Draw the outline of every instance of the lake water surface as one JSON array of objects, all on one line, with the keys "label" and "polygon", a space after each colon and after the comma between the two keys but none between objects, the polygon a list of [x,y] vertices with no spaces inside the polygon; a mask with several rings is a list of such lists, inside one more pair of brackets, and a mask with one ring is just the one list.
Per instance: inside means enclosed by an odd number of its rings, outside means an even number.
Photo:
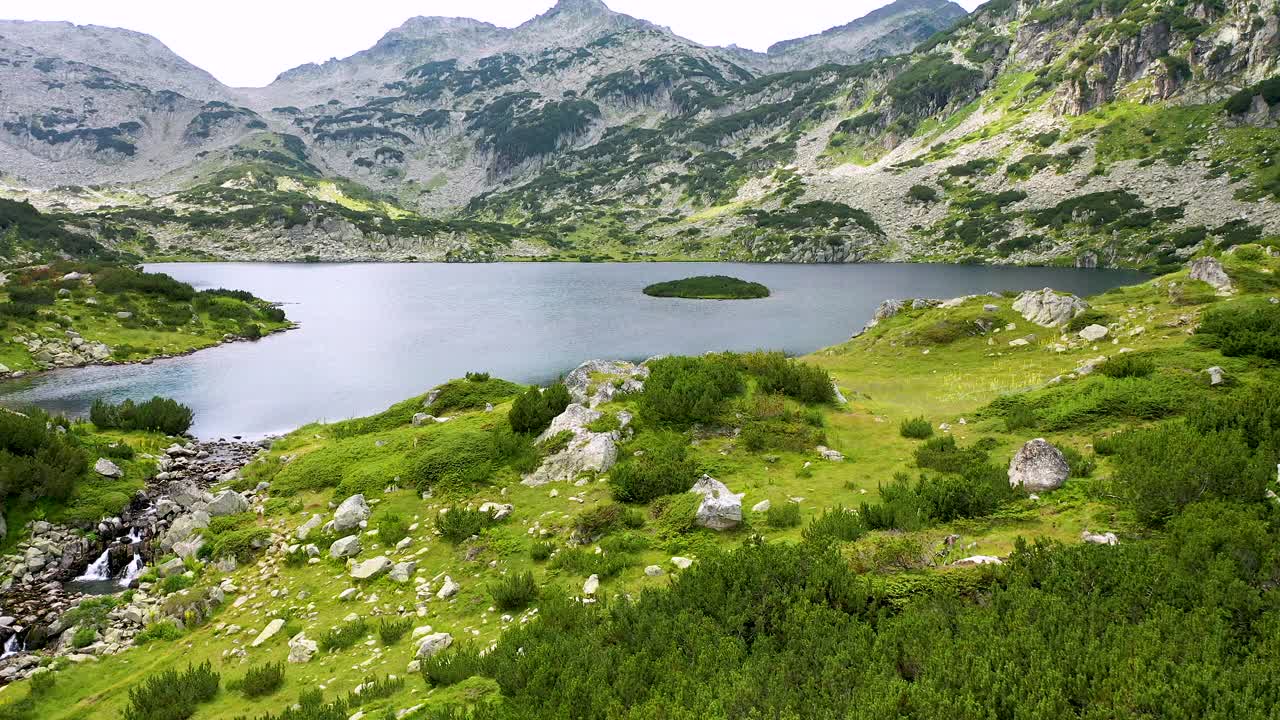
[{"label": "lake water surface", "polygon": [[[1049,287],[1084,295],[1143,280],[1143,275],[1129,271],[904,264],[848,265],[779,265],[700,263],[600,264],[280,264],[178,263],[147,266],[200,288],[240,288],[285,305],[287,315],[302,327],[252,343],[237,343],[151,364],[62,370],[0,385],[0,402],[9,405],[32,404],[71,414],[84,413],[95,398],[141,400],[157,394],[172,397],[196,410],[195,434],[207,438],[279,434],[311,421],[344,419],[374,412],[468,371],[484,371],[518,382],[545,382],[591,358],[640,359],[659,354],[696,354],[713,350],[778,349],[798,354],[841,342],[865,324],[883,298],[950,297],[981,292]],[[711,301],[649,298],[640,291],[650,283],[702,274],[725,274],[767,284],[773,296],[761,300]]]}]

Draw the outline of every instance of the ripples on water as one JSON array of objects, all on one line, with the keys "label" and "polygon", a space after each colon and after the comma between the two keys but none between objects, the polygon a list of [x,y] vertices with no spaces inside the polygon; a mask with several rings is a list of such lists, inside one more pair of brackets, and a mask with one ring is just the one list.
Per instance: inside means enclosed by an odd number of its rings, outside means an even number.
[{"label": "ripples on water", "polygon": [[[162,395],[175,398],[197,411],[193,432],[202,437],[258,436],[286,431],[311,421],[340,419],[372,413],[470,370],[484,371],[519,382],[544,382],[591,358],[642,359],[653,355],[767,348],[802,354],[843,341],[870,318],[879,301],[891,297],[951,297],[982,292],[1052,287],[1084,295],[1143,280],[1140,274],[1124,271],[948,265],[785,265],[678,263],[623,264],[525,263],[472,265],[423,264],[285,264],[181,263],[148,266],[201,288],[240,288],[280,303],[302,328],[253,343],[237,343],[147,365],[69,369],[0,385],[0,403],[31,404],[79,415],[99,396],[116,401]],[[648,283],[704,274],[725,274],[766,284],[774,294],[763,300],[711,301],[650,298],[640,292]]]}]

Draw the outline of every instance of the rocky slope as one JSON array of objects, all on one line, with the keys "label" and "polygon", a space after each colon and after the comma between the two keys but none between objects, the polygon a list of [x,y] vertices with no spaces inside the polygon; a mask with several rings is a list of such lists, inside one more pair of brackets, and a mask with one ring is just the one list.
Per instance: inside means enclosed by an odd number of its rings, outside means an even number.
[{"label": "rocky slope", "polygon": [[[1170,267],[1200,247],[1262,240],[1280,231],[1280,183],[1275,164],[1280,95],[1275,86],[1280,15],[1241,0],[1092,3],[1075,0],[996,0],[905,54],[874,58],[912,46],[925,30],[955,21],[953,4],[903,0],[828,33],[781,44],[766,55],[700,46],[644,21],[613,12],[596,0],[568,0],[512,30],[473,21],[416,17],[355,57],[290,70],[266,88],[205,97],[192,73],[177,73],[196,98],[147,85],[127,64],[92,67],[58,58],[59,79],[43,78],[41,52],[6,34],[14,60],[0,68],[7,89],[0,165],[9,171],[5,192],[47,209],[76,211],[80,221],[154,239],[152,254],[173,257],[483,260],[506,257],[691,258],[808,262],[918,259]],[[48,113],[47,81],[59,107],[95,110]],[[56,187],[109,180],[109,188]]]},{"label": "rocky slope", "polygon": [[743,64],[764,71],[777,72],[799,70],[829,64],[852,65],[879,57],[907,53],[935,34],[949,29],[969,14],[960,6],[949,0],[897,0],[849,23],[811,36],[776,43],[763,54],[742,51]]}]

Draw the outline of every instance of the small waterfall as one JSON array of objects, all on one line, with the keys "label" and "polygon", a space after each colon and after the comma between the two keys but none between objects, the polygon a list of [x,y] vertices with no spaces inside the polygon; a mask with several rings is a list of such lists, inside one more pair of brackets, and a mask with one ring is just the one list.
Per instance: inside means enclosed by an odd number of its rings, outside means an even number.
[{"label": "small waterfall", "polygon": [[21,643],[19,639],[18,633],[14,633],[4,644],[2,654],[0,654],[0,659],[7,658],[20,653],[25,652],[25,644]]},{"label": "small waterfall", "polygon": [[144,566],[144,562],[141,555],[135,553],[131,562],[123,570],[118,583],[121,587],[127,588],[141,573]]},{"label": "small waterfall", "polygon": [[74,581],[95,581],[110,580],[110,549],[103,552],[101,556],[85,570],[84,574],[74,578]]},{"label": "small waterfall", "polygon": [[142,542],[143,538],[143,531],[139,528],[135,527],[131,528],[127,536],[128,544],[133,545]]}]

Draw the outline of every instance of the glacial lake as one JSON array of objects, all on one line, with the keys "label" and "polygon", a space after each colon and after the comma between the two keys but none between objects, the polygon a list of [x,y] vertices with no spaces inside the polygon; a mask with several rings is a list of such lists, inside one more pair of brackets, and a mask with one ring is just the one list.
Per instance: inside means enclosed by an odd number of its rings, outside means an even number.
[{"label": "glacial lake", "polygon": [[[170,396],[195,409],[194,435],[204,438],[275,435],[316,420],[333,421],[372,413],[474,369],[522,383],[549,381],[591,358],[640,360],[658,354],[695,354],[718,350],[778,349],[798,355],[842,342],[863,326],[884,298],[949,297],[993,291],[1053,288],[1085,295],[1144,280],[1144,275],[1131,271],[906,264],[790,265],[707,263],[598,264],[560,263],[440,264],[321,264],[173,263],[146,266],[203,289],[223,287],[247,290],[281,304],[300,328],[251,343],[235,343],[151,364],[67,369],[0,384],[0,403],[11,406],[36,405],[58,412],[83,415],[94,398],[143,400],[154,395]],[[767,285],[773,296],[762,300],[714,301],[651,298],[640,290],[657,281],[723,273]]]}]

